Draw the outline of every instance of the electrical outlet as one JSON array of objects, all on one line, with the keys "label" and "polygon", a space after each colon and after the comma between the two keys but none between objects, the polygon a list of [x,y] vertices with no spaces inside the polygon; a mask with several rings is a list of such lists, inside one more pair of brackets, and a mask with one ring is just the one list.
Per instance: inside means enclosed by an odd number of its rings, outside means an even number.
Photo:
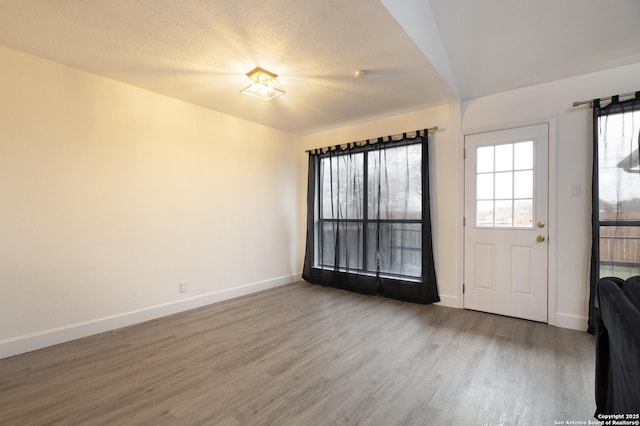
[{"label": "electrical outlet", "polygon": [[187,282],[180,282],[179,285],[179,292],[182,293],[186,293],[188,289]]}]

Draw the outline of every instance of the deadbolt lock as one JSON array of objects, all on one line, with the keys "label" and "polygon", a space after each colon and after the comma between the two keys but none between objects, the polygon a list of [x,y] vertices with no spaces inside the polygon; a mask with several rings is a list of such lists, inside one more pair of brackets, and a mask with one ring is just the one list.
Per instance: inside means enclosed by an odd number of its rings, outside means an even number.
[{"label": "deadbolt lock", "polygon": [[543,221],[538,221],[536,225],[539,228],[544,228],[545,226],[545,222]]}]

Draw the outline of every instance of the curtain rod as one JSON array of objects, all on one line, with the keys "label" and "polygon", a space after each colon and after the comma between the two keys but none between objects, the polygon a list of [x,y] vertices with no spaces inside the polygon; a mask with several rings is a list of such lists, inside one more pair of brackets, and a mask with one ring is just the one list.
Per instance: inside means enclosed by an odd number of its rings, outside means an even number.
[{"label": "curtain rod", "polygon": [[[584,101],[577,101],[572,103],[573,107],[577,107],[585,104],[589,104],[591,107],[593,103],[593,100],[586,100]],[[624,93],[616,96],[623,97],[628,97],[633,96],[637,93],[635,92],[627,92],[629,93]],[[598,98],[600,100],[610,100],[615,96],[610,96],[606,97]]]},{"label": "curtain rod", "polygon": [[[342,144],[338,146],[329,146],[321,148],[317,148],[306,150],[305,152],[309,153],[309,152],[321,150],[321,151],[328,150],[334,150],[338,148],[342,149],[347,148],[352,144],[354,144],[357,146],[363,146],[369,143],[373,144],[378,143],[378,138],[371,139],[361,140],[345,144]],[[419,132],[419,130],[413,130],[415,131],[399,133],[385,137],[391,139],[403,136],[408,133]],[[430,131],[435,131],[439,129],[438,125],[423,130]]]}]

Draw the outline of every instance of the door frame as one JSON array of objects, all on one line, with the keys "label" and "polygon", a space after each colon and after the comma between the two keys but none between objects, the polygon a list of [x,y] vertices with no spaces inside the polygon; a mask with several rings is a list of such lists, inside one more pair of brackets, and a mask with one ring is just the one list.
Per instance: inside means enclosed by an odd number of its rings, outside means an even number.
[{"label": "door frame", "polygon": [[[465,217],[465,197],[466,193],[465,178],[465,162],[464,153],[466,136],[483,133],[506,130],[543,124],[548,124],[548,220],[547,231],[548,253],[547,286],[547,317],[549,325],[557,326],[557,314],[556,310],[558,289],[557,266],[557,191],[557,115],[530,121],[522,121],[505,123],[488,127],[476,128],[463,128],[460,137],[460,143],[462,154],[460,158],[461,182],[461,218]],[[461,219],[461,245],[459,275],[461,279],[458,291],[459,307],[464,309],[464,300],[463,285],[465,281],[465,250],[466,246],[464,225]]]}]

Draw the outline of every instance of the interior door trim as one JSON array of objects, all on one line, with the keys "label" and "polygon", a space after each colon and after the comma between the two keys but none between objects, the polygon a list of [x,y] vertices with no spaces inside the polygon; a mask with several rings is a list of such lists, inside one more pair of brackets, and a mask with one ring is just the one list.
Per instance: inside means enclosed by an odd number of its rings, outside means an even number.
[{"label": "interior door trim", "polygon": [[[461,152],[464,152],[465,142],[465,137],[476,134],[544,124],[548,124],[548,222],[547,227],[548,239],[548,260],[547,319],[549,325],[573,329],[586,329],[586,318],[578,317],[557,312],[558,274],[558,264],[557,257],[558,251],[557,236],[557,199],[558,195],[557,182],[557,162],[558,136],[557,115],[542,117],[537,119],[507,122],[485,127],[462,129],[460,136]],[[464,227],[461,218],[460,222],[461,236],[459,274],[461,279],[458,287],[459,307],[464,309],[464,296],[463,291],[465,260],[465,237]],[[464,219],[465,211],[465,159],[460,155],[461,197],[461,206],[460,217]]]}]

